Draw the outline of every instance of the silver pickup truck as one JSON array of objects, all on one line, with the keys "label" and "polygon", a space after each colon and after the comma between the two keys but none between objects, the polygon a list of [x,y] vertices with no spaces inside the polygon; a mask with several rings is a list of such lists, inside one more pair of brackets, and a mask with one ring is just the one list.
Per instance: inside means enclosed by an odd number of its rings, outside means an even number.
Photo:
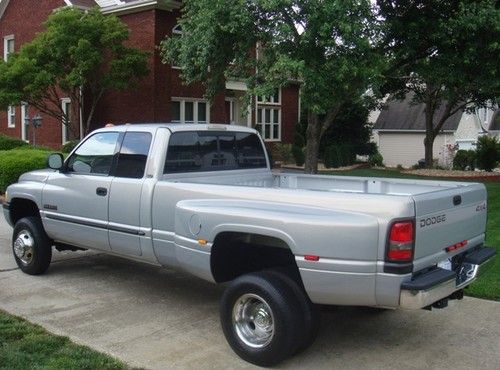
[{"label": "silver pickup truck", "polygon": [[237,126],[156,124],[152,125],[124,125],[97,130],[89,135],[64,161],[61,153],[49,156],[49,169],[26,173],[8,189],[4,211],[6,219],[14,227],[12,247],[16,261],[22,271],[32,275],[44,273],[49,267],[53,246],[59,250],[93,249],[143,262],[183,269],[196,276],[215,283],[227,283],[221,302],[220,314],[223,331],[231,347],[243,359],[262,366],[274,365],[313,342],[318,322],[317,305],[349,305],[415,309],[447,306],[448,300],[462,298],[464,288],[475,280],[495,253],[494,248],[484,247],[487,207],[485,186],[476,183],[345,177],[273,173],[262,141],[255,130]]}]

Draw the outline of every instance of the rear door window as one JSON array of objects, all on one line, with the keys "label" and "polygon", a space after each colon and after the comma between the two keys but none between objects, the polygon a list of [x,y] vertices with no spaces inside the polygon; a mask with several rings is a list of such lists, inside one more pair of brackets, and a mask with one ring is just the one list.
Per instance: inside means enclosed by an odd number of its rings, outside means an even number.
[{"label": "rear door window", "polygon": [[144,175],[147,159],[152,139],[152,134],[145,132],[127,132],[124,137],[118,157],[115,176],[126,178],[142,178]]},{"label": "rear door window", "polygon": [[172,134],[170,139],[164,171],[164,173],[198,172],[260,168],[266,168],[266,157],[260,140],[256,134],[249,133],[208,132],[179,132]]}]

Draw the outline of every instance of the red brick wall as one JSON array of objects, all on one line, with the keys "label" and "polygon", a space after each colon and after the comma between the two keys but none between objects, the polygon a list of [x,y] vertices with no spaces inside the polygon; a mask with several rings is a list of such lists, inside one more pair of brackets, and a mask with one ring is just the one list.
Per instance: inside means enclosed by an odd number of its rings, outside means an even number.
[{"label": "red brick wall", "polygon": [[104,94],[98,105],[92,124],[92,128],[102,127],[107,123],[111,123],[118,124],[122,123],[155,122],[155,65],[154,61],[155,57],[155,10],[150,10],[137,13],[124,15],[119,18],[131,29],[129,43],[130,45],[151,53],[148,64],[150,71],[149,75],[140,81],[140,82],[135,88],[124,91],[109,91]]},{"label": "red brick wall", "polygon": [[282,89],[282,116],[281,141],[284,143],[293,143],[293,138],[295,126],[299,121],[299,89],[298,85],[291,85]]},{"label": "red brick wall", "polygon": [[[101,127],[109,123],[169,122],[171,118],[171,97],[203,98],[204,88],[200,82],[188,86],[184,85],[179,75],[180,71],[162,63],[160,54],[157,47],[166,35],[171,34],[171,30],[176,24],[177,13],[157,9],[119,16],[131,29],[129,44],[151,53],[148,62],[150,74],[141,81],[137,87],[126,91],[109,91],[104,95],[97,108],[90,129]],[[22,43],[32,40],[35,32],[42,30],[41,24],[54,8],[64,5],[63,0],[46,0],[39,2],[34,13],[31,0],[12,0],[0,22],[0,45],[3,54],[3,35],[15,34],[16,51]],[[293,142],[293,129],[298,120],[298,86],[293,85],[282,89],[282,141],[288,143]],[[37,143],[58,148],[61,143],[61,124],[51,117],[43,116],[43,127],[37,131]],[[224,123],[230,122],[226,116],[225,95],[221,93],[215,97],[212,103],[210,115],[211,122]],[[0,112],[0,132],[19,137],[21,133],[20,116],[20,107],[16,115],[16,129],[7,129],[7,118],[5,112]],[[255,108],[251,114],[255,116]]]},{"label": "red brick wall", "polygon": [[[147,122],[169,122],[171,118],[171,97],[203,98],[204,88],[200,82],[186,86],[180,77],[180,70],[172,68],[169,64],[163,64],[158,47],[166,35],[170,35],[172,30],[175,26],[178,13],[158,10],[151,10],[143,12],[125,15],[120,17],[130,28],[130,44],[151,53],[149,60],[150,74],[140,82],[138,88],[123,92],[107,92],[102,98],[93,121],[93,128],[100,127],[107,123],[123,123],[128,122],[132,123]],[[220,94],[213,100],[209,119],[213,122],[228,122],[225,111],[224,95]]]},{"label": "red brick wall", "polygon": [[[0,57],[3,58],[4,52],[4,37],[10,35],[14,35],[15,39],[15,51],[19,50],[21,45],[32,40],[36,33],[43,30],[42,24],[54,9],[66,5],[63,0],[51,0],[37,1],[35,7],[32,0],[11,0],[0,20]],[[42,115],[43,119],[42,127],[38,129],[36,135],[37,144],[45,145],[55,148],[60,148],[62,139],[62,130],[61,123],[56,119],[46,115]],[[14,137],[21,138],[21,111],[20,107],[16,107],[16,111],[15,128],[8,128],[6,112],[0,110],[0,133],[6,134]],[[31,107],[29,112],[30,116],[38,113]],[[32,129],[30,127],[29,131],[31,140],[31,133]]]}]

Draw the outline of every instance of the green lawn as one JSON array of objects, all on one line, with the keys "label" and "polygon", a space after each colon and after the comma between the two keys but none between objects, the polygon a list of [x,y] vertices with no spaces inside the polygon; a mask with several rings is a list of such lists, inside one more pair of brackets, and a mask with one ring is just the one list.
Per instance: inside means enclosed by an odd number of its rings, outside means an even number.
[{"label": "green lawn", "polygon": [[0,311],[0,369],[7,369],[11,370],[20,369],[121,369],[128,369],[126,365],[108,356],[93,350],[87,347],[74,344],[66,337],[52,335],[39,326],[30,323],[22,319]]},{"label": "green lawn", "polygon": [[[500,206],[500,182],[484,182],[488,192],[488,213],[487,230],[486,245],[497,248],[497,256],[491,268],[466,290],[466,295],[482,298],[500,301]],[[430,179],[433,178],[403,174],[396,170],[358,169],[354,170],[340,172],[332,170],[331,174],[336,175],[376,177],[407,178]]]}]

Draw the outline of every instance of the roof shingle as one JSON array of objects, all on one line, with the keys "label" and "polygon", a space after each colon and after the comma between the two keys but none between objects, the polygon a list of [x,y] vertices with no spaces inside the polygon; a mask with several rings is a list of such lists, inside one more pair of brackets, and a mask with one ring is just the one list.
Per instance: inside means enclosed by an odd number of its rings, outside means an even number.
[{"label": "roof shingle", "polygon": [[[411,130],[420,131],[425,130],[425,104],[416,104],[412,102],[413,94],[407,94],[404,100],[389,100],[385,107],[382,110],[374,126],[374,129],[381,130]],[[442,130],[456,130],[460,121],[462,114],[461,110],[450,117],[445,123]],[[434,117],[439,117],[443,114],[444,108],[444,104],[441,104]]]}]

